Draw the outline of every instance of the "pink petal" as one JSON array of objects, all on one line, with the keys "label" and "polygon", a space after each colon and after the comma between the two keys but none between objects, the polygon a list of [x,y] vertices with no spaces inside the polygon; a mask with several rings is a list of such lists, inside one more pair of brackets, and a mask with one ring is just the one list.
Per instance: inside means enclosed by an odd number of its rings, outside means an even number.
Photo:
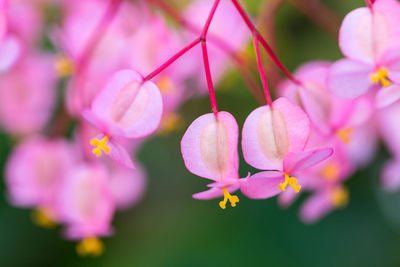
[{"label": "pink petal", "polygon": [[219,182],[224,182],[225,180],[238,179],[238,154],[237,150],[238,136],[238,126],[233,116],[227,112],[218,112],[217,121],[213,113],[203,115],[195,120],[189,127],[182,139],[181,144],[182,155],[187,169],[191,172],[202,177],[210,179]]},{"label": "pink petal", "polygon": [[400,160],[393,159],[389,161],[388,161],[383,167],[381,174],[380,179],[381,184],[384,189],[390,192],[394,192],[399,190],[400,188]]},{"label": "pink petal", "polygon": [[12,37],[7,37],[3,40],[0,40],[0,74],[7,71],[8,70],[12,67],[19,57],[21,53],[21,47],[20,43],[16,38],[11,36]]},{"label": "pink petal", "polygon": [[267,198],[272,197],[282,192],[280,188],[279,189],[279,184],[284,182],[285,179],[283,173],[279,171],[265,171],[256,174],[250,177],[247,181],[242,184],[240,188],[243,194],[250,198],[255,199],[263,199]]},{"label": "pink petal", "polygon": [[303,204],[300,209],[300,219],[305,223],[314,223],[333,210],[333,206],[326,194],[322,193],[317,193],[307,199]]},{"label": "pink petal", "polygon": [[287,208],[294,203],[294,202],[298,197],[300,194],[297,193],[293,190],[287,190],[278,195],[278,203],[281,208]]},{"label": "pink petal", "polygon": [[118,128],[126,138],[139,138],[150,134],[156,130],[160,122],[162,114],[162,101],[161,94],[156,85],[149,81],[142,83],[143,79],[139,73],[131,70],[122,70],[115,73],[109,80],[101,91],[94,100],[92,104],[92,111],[96,117],[104,121],[105,124],[113,126],[109,128]]},{"label": "pink petal", "polygon": [[377,108],[383,108],[388,106],[394,103],[400,99],[400,86],[398,85],[391,85],[390,87],[386,88],[381,88],[378,92],[376,96],[376,104]]},{"label": "pink petal", "polygon": [[[209,200],[214,198],[218,198],[224,196],[223,190],[222,189],[218,187],[216,187],[209,189],[209,190],[194,194],[191,196],[195,199],[202,200]],[[238,184],[237,184],[227,187],[228,192],[231,193],[232,193],[239,189],[240,185]]]},{"label": "pink petal", "polygon": [[374,72],[373,66],[357,61],[350,60],[346,59],[342,59],[334,63],[331,67],[331,69],[327,79],[328,85],[328,89],[335,95],[339,97],[346,98],[355,98],[364,94],[373,87],[373,85],[370,80],[370,74]]},{"label": "pink petal", "polygon": [[147,183],[146,178],[146,173],[143,167],[139,165],[134,171],[120,166],[116,164],[116,165],[111,168],[110,177],[110,189],[114,197],[118,209],[126,209],[134,205],[141,200],[144,195]]},{"label": "pink petal", "polygon": [[131,157],[125,148],[120,145],[116,140],[112,139],[110,139],[107,143],[107,144],[110,148],[110,153],[108,154],[107,155],[114,160],[123,166],[124,166],[130,169],[135,169],[133,162]]},{"label": "pink petal", "polygon": [[400,102],[397,102],[392,105],[386,108],[381,110],[378,114],[378,120],[379,125],[378,129],[386,145],[391,152],[396,155],[400,155],[400,125],[399,121],[400,113]]},{"label": "pink petal", "polygon": [[251,165],[259,169],[274,169],[278,170],[282,169],[282,161],[286,154],[291,151],[298,151],[303,149],[308,137],[310,129],[310,122],[307,116],[301,108],[284,98],[280,98],[274,101],[272,112],[269,106],[263,106],[258,108],[251,113],[246,120],[243,127],[243,133],[242,144],[244,159]]},{"label": "pink petal", "polygon": [[284,171],[289,174],[293,174],[300,171],[307,169],[314,166],[330,157],[333,153],[333,149],[329,148],[322,148],[324,149],[319,149],[311,151],[296,153],[290,153],[285,157],[283,165],[284,165]]}]

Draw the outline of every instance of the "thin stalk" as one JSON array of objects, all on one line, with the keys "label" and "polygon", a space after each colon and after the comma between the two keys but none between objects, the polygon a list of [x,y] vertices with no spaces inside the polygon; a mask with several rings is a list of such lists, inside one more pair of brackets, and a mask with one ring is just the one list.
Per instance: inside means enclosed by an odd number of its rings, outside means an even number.
[{"label": "thin stalk", "polygon": [[217,116],[218,112],[218,109],[216,100],[215,93],[213,85],[209,63],[207,48],[206,42],[205,41],[201,43],[202,48],[202,52],[204,65],[207,82],[209,93],[210,100],[212,109],[215,116]]},{"label": "thin stalk", "polygon": [[257,63],[261,81],[263,86],[264,92],[266,99],[267,104],[272,107],[272,101],[268,86],[266,79],[265,73],[262,64],[262,62],[259,49],[259,42],[256,36],[253,37],[253,42],[256,55]]}]

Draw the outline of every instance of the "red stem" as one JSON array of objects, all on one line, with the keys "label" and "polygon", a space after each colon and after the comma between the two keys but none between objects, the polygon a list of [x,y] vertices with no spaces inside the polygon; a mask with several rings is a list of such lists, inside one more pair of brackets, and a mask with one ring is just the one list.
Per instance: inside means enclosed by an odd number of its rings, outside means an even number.
[{"label": "red stem", "polygon": [[220,0],[215,0],[213,5],[206,22],[204,26],[200,37],[201,39],[205,39],[207,35],[211,22],[215,14],[217,8],[220,2]]},{"label": "red stem", "polygon": [[263,67],[259,49],[259,45],[258,42],[259,42],[256,36],[253,37],[253,42],[256,55],[257,63],[261,81],[262,81],[262,83],[265,95],[267,104],[271,107],[272,107],[272,101],[268,86],[265,73]]},{"label": "red stem", "polygon": [[163,64],[155,70],[149,74],[144,78],[144,82],[153,78],[168,67],[170,65],[174,62],[191,49],[201,42],[201,40],[202,39],[198,38],[191,43],[185,47],[169,59]]},{"label": "red stem", "polygon": [[210,100],[213,112],[216,117],[218,113],[218,109],[214,90],[213,85],[209,63],[207,48],[206,42],[205,41],[201,43],[202,49],[203,58],[205,71],[207,82],[209,93]]},{"label": "red stem", "polygon": [[258,31],[246,13],[243,8],[239,3],[238,0],[232,0],[232,2],[241,16],[247,26],[251,32],[252,36],[258,40],[264,48],[274,63],[285,75],[285,76],[293,82],[297,84],[302,84],[298,80],[294,78],[291,74],[281,62],[263,37]]}]

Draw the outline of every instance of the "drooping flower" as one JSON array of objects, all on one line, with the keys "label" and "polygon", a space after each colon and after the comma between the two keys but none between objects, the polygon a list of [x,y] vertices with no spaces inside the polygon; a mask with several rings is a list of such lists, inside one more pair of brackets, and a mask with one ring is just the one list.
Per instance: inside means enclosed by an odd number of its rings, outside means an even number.
[{"label": "drooping flower", "polygon": [[67,238],[74,240],[82,240],[77,246],[77,251],[79,255],[84,256],[88,255],[97,256],[103,252],[104,247],[98,237],[110,235],[112,231],[111,227],[111,223],[115,209],[115,204],[109,184],[108,179],[109,179],[107,171],[103,166],[94,164],[82,164],[77,166],[69,172],[67,179],[65,179],[59,198],[59,214],[61,214],[62,222],[66,224],[66,229],[65,234]]},{"label": "drooping flower", "polygon": [[67,174],[73,167],[76,163],[78,158],[71,145],[64,140],[60,139],[50,140],[43,137],[33,137],[24,141],[15,148],[10,157],[6,166],[5,177],[11,203],[17,206],[26,207],[31,207],[38,210],[34,213],[34,218],[36,222],[44,226],[49,226],[53,222],[59,221],[59,215],[57,209],[57,199]]},{"label": "drooping flower", "polygon": [[333,150],[329,148],[324,148],[308,151],[303,151],[310,133],[310,122],[307,116],[301,108],[284,98],[280,98],[273,102],[272,106],[263,106],[253,111],[246,120],[243,128],[242,147],[244,157],[247,163],[258,169],[267,170],[253,175],[245,182],[241,185],[241,189],[244,194],[251,198],[266,198],[274,196],[285,191],[289,185],[296,193],[300,191],[301,187],[298,183],[297,178],[293,177],[297,173],[313,166],[332,156]]},{"label": "drooping flower", "polygon": [[238,126],[233,116],[227,112],[218,112],[216,115],[211,113],[203,115],[196,119],[189,127],[183,137],[181,143],[181,149],[186,168],[194,174],[215,181],[207,186],[212,189],[199,193],[194,194],[192,198],[206,200],[224,196],[224,200],[219,203],[221,208],[225,210],[228,199],[234,208],[239,200],[237,196],[230,194],[240,188],[241,180],[238,173],[238,153],[237,149],[238,141]]},{"label": "drooping flower", "polygon": [[93,153],[100,157],[103,152],[126,167],[135,168],[128,153],[116,141],[113,137],[121,137],[131,139],[144,137],[154,132],[159,125],[162,113],[162,101],[160,92],[156,85],[149,81],[144,81],[141,75],[135,71],[131,70],[122,70],[115,73],[109,80],[93,101],[91,109],[83,111],[83,116],[100,130],[101,134],[92,139],[90,143],[94,146]]},{"label": "drooping flower", "polygon": [[345,18],[340,29],[339,40],[340,47],[346,58],[338,61],[332,65],[328,80],[329,89],[337,96],[345,98],[354,98],[362,95],[370,91],[374,91],[379,89],[379,94],[386,95],[377,98],[377,106],[381,107],[397,100],[400,94],[392,92],[398,90],[400,81],[400,56],[397,47],[400,43],[400,30],[399,32],[400,19],[398,15],[400,11],[400,4],[394,0],[381,0],[375,2],[371,8],[363,7],[350,12]]}]

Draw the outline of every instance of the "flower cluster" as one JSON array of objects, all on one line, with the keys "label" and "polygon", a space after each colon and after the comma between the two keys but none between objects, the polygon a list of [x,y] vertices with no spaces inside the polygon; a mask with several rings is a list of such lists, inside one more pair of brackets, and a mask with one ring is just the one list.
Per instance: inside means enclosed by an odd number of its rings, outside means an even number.
[{"label": "flower cluster", "polygon": [[[18,142],[9,156],[5,170],[9,201],[15,206],[33,208],[32,218],[38,225],[49,227],[62,224],[66,238],[79,241],[76,251],[81,255],[100,255],[105,248],[99,238],[113,233],[112,220],[116,210],[132,207],[142,198],[146,185],[146,172],[136,160],[141,144],[156,133],[165,134],[182,128],[182,117],[177,113],[181,103],[193,96],[209,94],[212,112],[199,117],[188,128],[181,141],[182,156],[187,169],[194,174],[212,180],[208,190],[192,195],[197,199],[223,198],[218,205],[225,210],[228,203],[233,207],[238,205],[239,197],[233,193],[239,190],[250,199],[266,199],[277,195],[281,206],[289,206],[300,193],[305,191],[311,194],[301,207],[300,214],[303,221],[312,223],[334,209],[346,205],[349,193],[344,184],[358,168],[364,166],[373,158],[380,135],[395,157],[383,167],[381,181],[385,189],[394,190],[400,189],[400,128],[396,120],[400,114],[400,3],[395,0],[367,1],[367,7],[358,8],[347,15],[340,29],[339,44],[345,58],[335,62],[315,61],[304,64],[292,75],[279,60],[237,0],[192,1],[180,13],[162,0],[136,1],[110,0],[68,0],[62,1],[40,0],[0,0],[0,127]],[[241,71],[246,80],[253,79],[242,49],[250,40],[247,29],[251,34],[265,100],[262,105],[249,114],[241,130],[241,148],[245,161],[260,172],[239,178],[239,127],[232,114],[218,109],[213,85],[223,77],[230,58]],[[260,54],[260,44],[287,78],[277,86],[276,99],[272,99]],[[172,26],[158,10],[170,16],[177,25]]]}]

